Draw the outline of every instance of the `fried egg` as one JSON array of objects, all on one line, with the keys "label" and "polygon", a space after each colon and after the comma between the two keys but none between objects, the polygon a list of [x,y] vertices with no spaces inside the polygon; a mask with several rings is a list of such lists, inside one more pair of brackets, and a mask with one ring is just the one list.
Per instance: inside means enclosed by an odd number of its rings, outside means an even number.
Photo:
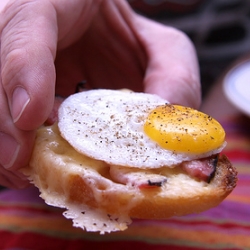
[{"label": "fried egg", "polygon": [[164,166],[173,167],[182,162],[206,157],[220,152],[225,145],[225,133],[221,125],[211,117],[205,114],[193,109],[176,105],[172,105],[164,99],[156,95],[151,94],[114,90],[98,89],[100,90],[92,90],[75,94],[67,98],[62,104],[59,110],[58,117],[59,120],[58,125],[61,135],[65,139],[79,152],[92,158],[107,162],[108,164],[141,168],[158,168]]}]

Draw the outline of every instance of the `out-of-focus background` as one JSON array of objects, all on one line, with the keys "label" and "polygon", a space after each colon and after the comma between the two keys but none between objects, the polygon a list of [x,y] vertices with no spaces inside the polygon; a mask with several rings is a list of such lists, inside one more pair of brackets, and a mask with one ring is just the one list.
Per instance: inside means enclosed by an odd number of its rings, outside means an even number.
[{"label": "out-of-focus background", "polygon": [[192,40],[196,48],[200,64],[201,78],[203,96],[208,92],[212,84],[219,75],[238,57],[250,52],[250,0],[128,0],[133,9],[145,16],[166,25],[170,25],[179,29],[186,33]]}]

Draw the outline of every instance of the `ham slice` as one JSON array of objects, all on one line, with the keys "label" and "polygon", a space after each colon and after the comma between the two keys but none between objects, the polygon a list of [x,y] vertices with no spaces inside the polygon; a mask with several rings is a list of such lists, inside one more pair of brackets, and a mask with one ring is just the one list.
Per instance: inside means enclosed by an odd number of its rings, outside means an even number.
[{"label": "ham slice", "polygon": [[[160,170],[158,174],[155,170],[150,170],[138,169],[121,166],[110,166],[110,175],[113,180],[120,183],[130,186],[137,187],[141,189],[150,188],[158,188],[163,187],[163,185],[167,184],[168,173],[162,174]],[[200,160],[186,161],[175,167],[180,168],[186,172],[190,177],[196,178],[202,181],[209,183],[213,178],[215,173],[218,160],[218,155],[215,155],[208,158],[204,158]]]},{"label": "ham slice", "polygon": [[167,177],[163,175],[156,173],[152,170],[148,170],[132,168],[121,166],[113,165],[115,166],[110,166],[110,172],[109,172],[112,179],[113,180],[120,183],[130,186],[135,187],[137,187],[141,189],[148,188],[155,188],[162,187],[166,182],[167,184]]},{"label": "ham slice", "polygon": [[218,155],[215,155],[208,158],[204,158],[202,159],[184,162],[181,165],[182,169],[186,171],[186,173],[190,176],[194,177],[207,182],[209,183],[210,181],[213,177],[214,176],[218,160]]}]

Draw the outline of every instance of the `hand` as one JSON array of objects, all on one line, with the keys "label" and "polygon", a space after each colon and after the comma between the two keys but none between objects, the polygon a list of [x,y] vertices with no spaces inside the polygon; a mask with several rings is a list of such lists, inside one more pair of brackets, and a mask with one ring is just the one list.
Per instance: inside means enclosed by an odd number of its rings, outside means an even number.
[{"label": "hand", "polygon": [[53,106],[55,93],[64,96],[74,93],[76,83],[82,80],[86,80],[90,88],[128,88],[138,91],[156,93],[174,103],[198,107],[200,102],[200,92],[198,66],[194,49],[191,43],[185,35],[175,29],[158,24],[139,16],[133,12],[125,1],[117,0],[77,1],[57,0],[30,1],[26,0],[5,0],[6,5],[0,6],[1,56],[0,109],[2,110],[0,116],[0,184],[10,187],[23,187],[28,183],[17,170],[27,165],[31,154],[35,131],[47,118]]}]

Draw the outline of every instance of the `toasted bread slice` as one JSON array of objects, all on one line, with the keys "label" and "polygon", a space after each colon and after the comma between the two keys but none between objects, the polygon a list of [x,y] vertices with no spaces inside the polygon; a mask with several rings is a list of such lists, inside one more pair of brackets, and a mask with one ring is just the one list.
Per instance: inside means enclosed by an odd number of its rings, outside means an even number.
[{"label": "toasted bread slice", "polygon": [[237,174],[230,162],[225,156],[220,156],[213,179],[208,183],[189,176],[180,167],[170,168],[166,167],[152,170],[138,170],[142,174],[157,176],[158,175],[166,180],[160,185],[150,185],[146,186],[127,183],[122,183],[113,178],[109,171],[116,166],[111,166],[102,161],[95,160],[77,152],[66,140],[61,137],[56,123],[54,125],[41,128],[37,132],[36,141],[32,157],[29,166],[23,170],[29,178],[39,189],[42,197],[48,204],[68,209],[64,214],[67,218],[72,218],[75,226],[80,227],[89,231],[98,231],[101,233],[123,230],[131,223],[131,218],[156,219],[164,219],[173,216],[179,216],[203,211],[218,205],[236,186],[237,178]]}]

